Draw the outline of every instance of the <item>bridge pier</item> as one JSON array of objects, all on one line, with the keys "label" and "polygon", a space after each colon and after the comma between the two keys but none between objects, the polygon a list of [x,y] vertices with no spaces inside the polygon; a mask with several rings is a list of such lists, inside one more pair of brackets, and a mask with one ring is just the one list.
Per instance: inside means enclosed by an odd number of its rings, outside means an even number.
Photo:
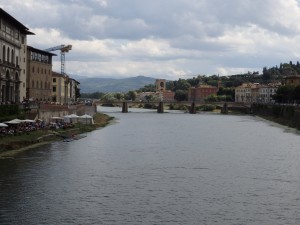
[{"label": "bridge pier", "polygon": [[196,111],[195,102],[192,102],[190,108],[189,113],[192,114],[196,114]]},{"label": "bridge pier", "polygon": [[122,105],[122,113],[128,113],[128,106],[127,102],[123,102]]},{"label": "bridge pier", "polygon": [[163,102],[159,102],[159,104],[157,110],[158,113],[163,113],[164,111],[164,109]]},{"label": "bridge pier", "polygon": [[221,111],[222,114],[228,114],[228,107],[227,103],[224,103],[224,104]]}]

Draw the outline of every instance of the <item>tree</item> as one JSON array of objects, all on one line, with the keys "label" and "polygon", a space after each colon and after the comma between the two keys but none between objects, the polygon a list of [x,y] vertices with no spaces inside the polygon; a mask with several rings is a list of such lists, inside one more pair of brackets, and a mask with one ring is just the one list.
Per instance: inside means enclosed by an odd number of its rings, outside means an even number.
[{"label": "tree", "polygon": [[190,83],[189,83],[185,80],[184,79],[180,79],[176,82],[174,90],[176,91],[177,90],[187,90],[185,91],[189,90],[190,86],[191,87]]},{"label": "tree", "polygon": [[110,103],[110,104],[114,102],[116,99],[112,93],[108,93],[106,94],[103,96],[102,96],[101,100],[105,102],[106,103]]},{"label": "tree", "polygon": [[124,94],[120,93],[115,93],[114,96],[117,100],[121,100],[124,99]]},{"label": "tree", "polygon": [[276,94],[272,98],[278,102],[284,103],[288,103],[294,100],[295,100],[295,86],[289,85],[283,85],[285,86],[280,86],[277,90]]},{"label": "tree", "polygon": [[295,88],[294,92],[295,94],[295,99],[297,102],[298,104],[300,101],[300,85],[297,85]]},{"label": "tree", "polygon": [[130,100],[135,101],[136,97],[137,97],[137,93],[134,91],[128,91],[125,95],[125,97],[124,95],[125,100]]},{"label": "tree", "polygon": [[175,92],[174,99],[176,99],[178,101],[183,101],[188,99],[188,92],[184,90],[176,90]]}]

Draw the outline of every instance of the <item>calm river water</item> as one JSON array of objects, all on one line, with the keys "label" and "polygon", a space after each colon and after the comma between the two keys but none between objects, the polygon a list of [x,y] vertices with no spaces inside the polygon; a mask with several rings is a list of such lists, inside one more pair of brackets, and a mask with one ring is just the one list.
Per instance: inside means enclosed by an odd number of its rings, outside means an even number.
[{"label": "calm river water", "polygon": [[[230,116],[226,115],[171,113],[158,114],[154,112],[136,112],[125,113],[108,113],[117,118],[117,122],[105,128],[89,133],[86,138],[70,142],[58,142],[28,151],[13,159],[0,159],[0,224],[18,225],[63,224],[110,224],[114,225],[155,224],[162,225],[187,224],[213,224],[230,225],[234,224],[277,225],[300,224],[300,136],[292,130],[284,128],[251,116]],[[111,110],[106,108],[100,110]]]}]

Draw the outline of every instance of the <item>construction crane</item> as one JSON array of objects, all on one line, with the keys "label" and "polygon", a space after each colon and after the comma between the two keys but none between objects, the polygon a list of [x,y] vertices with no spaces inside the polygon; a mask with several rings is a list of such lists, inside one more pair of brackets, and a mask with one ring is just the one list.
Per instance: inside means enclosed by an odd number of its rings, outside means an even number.
[{"label": "construction crane", "polygon": [[53,51],[60,50],[61,56],[61,74],[64,75],[65,73],[65,53],[70,51],[72,49],[72,45],[61,45],[53,47],[43,50],[49,52]]}]

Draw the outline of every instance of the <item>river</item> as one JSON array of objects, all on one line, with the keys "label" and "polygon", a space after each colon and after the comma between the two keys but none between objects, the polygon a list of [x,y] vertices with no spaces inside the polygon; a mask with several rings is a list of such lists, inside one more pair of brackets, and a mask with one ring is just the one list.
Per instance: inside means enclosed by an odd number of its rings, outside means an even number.
[{"label": "river", "polygon": [[165,113],[159,114],[154,111],[145,111],[133,110],[126,114],[111,111],[107,108],[99,108],[118,119],[111,125],[87,134],[85,138],[71,142],[56,142],[24,152],[16,157],[0,160],[0,225],[21,225],[56,224],[62,225],[77,224],[100,224],[125,225],[144,224],[148,225],[199,224],[213,224],[230,225],[234,224],[277,225],[300,224],[300,136],[294,130],[274,124],[253,116],[237,116],[214,114]]}]

